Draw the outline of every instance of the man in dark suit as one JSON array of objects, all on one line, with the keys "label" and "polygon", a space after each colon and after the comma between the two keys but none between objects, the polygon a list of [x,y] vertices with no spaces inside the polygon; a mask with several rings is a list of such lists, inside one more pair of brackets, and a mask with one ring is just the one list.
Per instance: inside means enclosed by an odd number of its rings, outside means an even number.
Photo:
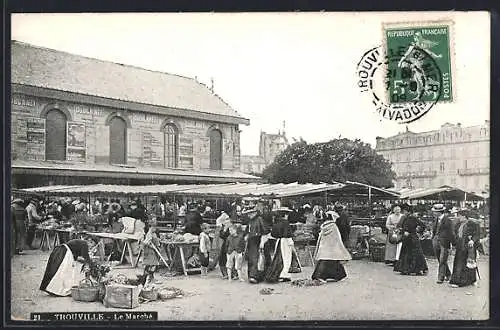
[{"label": "man in dark suit", "polygon": [[451,273],[448,264],[448,259],[451,246],[454,242],[453,224],[443,204],[435,204],[432,209],[436,216],[433,227],[433,234],[432,239],[435,255],[439,263],[438,278],[437,283],[439,284],[449,280]]},{"label": "man in dark suit", "polygon": [[344,246],[347,246],[348,241],[350,233],[350,225],[349,221],[348,216],[344,210],[344,206],[337,202],[334,206],[334,210],[339,214],[339,216],[336,221],[337,226],[339,230],[341,237]]},{"label": "man in dark suit", "polygon": [[188,210],[185,217],[185,227],[184,231],[185,233],[189,233],[195,235],[199,235],[201,232],[201,224],[203,221],[203,219],[199,211],[199,209],[197,205],[193,203],[189,205]]}]

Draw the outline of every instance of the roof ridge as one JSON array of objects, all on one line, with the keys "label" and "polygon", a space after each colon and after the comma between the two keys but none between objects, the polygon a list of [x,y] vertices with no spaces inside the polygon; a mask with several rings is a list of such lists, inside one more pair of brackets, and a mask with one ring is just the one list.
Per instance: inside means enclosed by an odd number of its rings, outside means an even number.
[{"label": "roof ridge", "polygon": [[159,73],[191,80],[208,88],[207,86],[197,81],[192,77],[185,76],[178,74],[162,71],[155,70],[142,67],[130,64],[115,62],[110,60],[106,60],[79,54],[72,53],[67,51],[54,49],[55,48],[50,48],[21,41],[12,39],[11,42],[21,45],[34,48],[41,49],[51,52],[58,53],[63,53],[74,57],[78,57],[96,61],[115,64],[128,67],[142,70],[157,73]]}]

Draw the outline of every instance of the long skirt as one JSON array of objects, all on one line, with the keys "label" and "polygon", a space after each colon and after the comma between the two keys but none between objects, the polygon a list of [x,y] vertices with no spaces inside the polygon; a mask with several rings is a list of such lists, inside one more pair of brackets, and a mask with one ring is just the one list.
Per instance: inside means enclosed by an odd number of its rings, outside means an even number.
[{"label": "long skirt", "polygon": [[343,265],[340,261],[336,260],[319,260],[316,264],[314,271],[312,275],[312,279],[331,280],[339,281],[348,276]]},{"label": "long skirt", "polygon": [[393,262],[397,260],[396,256],[397,254],[397,244],[393,244],[389,242],[389,238],[391,234],[391,232],[389,232],[387,236],[387,238],[385,248],[385,261],[388,262]]},{"label": "long skirt", "polygon": [[65,245],[60,245],[55,247],[51,254],[47,263],[46,269],[39,289],[53,295],[60,296],[67,296],[71,295],[71,288],[79,283],[80,280],[84,279],[84,275],[82,272],[82,263],[75,261],[71,250]]},{"label": "long skirt", "polygon": [[258,268],[259,251],[261,236],[250,236],[247,243],[248,273],[248,279],[252,278],[258,282],[261,282],[264,278],[264,271],[259,271]]},{"label": "long skirt", "polygon": [[398,261],[394,264],[394,271],[399,272],[403,274],[419,273],[428,271],[427,263],[421,246],[420,241],[416,235],[415,236],[411,235],[403,240],[401,247],[401,250]]},{"label": "long skirt", "polygon": [[275,252],[270,266],[266,273],[265,278],[266,282],[274,283],[279,281],[280,279],[285,280],[291,280],[291,275],[290,270],[292,263],[292,256],[293,246],[290,242],[291,240],[293,244],[292,238],[279,238],[276,243]]},{"label": "long skirt", "polygon": [[454,284],[460,286],[466,286],[471,285],[476,282],[476,274],[477,268],[470,268],[466,267],[467,259],[467,249],[457,249],[455,255],[452,274],[450,280],[449,284]]}]

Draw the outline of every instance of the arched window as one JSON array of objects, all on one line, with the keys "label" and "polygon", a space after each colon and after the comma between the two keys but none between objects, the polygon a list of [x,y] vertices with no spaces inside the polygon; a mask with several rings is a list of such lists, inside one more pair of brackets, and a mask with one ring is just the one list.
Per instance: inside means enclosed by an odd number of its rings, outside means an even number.
[{"label": "arched window", "polygon": [[46,160],[66,160],[66,130],[67,118],[65,114],[61,111],[56,109],[52,109],[47,112],[46,117]]},{"label": "arched window", "polygon": [[178,152],[178,132],[175,126],[171,124],[167,124],[164,128],[164,157],[165,167],[174,168],[178,167],[178,156],[177,158]]},{"label": "arched window", "polygon": [[210,132],[210,169],[214,170],[218,170],[222,169],[222,134],[220,130],[215,129]]},{"label": "arched window", "polygon": [[109,122],[110,132],[110,164],[126,164],[127,160],[126,159],[127,130],[127,124],[124,119],[116,116],[112,118]]}]

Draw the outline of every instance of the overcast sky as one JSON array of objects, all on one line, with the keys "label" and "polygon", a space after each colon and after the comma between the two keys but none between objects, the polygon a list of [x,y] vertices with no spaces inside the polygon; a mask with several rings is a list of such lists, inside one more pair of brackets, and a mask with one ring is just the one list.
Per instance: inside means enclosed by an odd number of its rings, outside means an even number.
[{"label": "overcast sky", "polygon": [[212,76],[215,82],[215,92],[243,116],[250,119],[250,126],[242,126],[241,147],[243,154],[258,154],[259,131],[277,132],[286,120],[286,132],[289,137],[302,137],[309,142],[325,141],[340,136],[361,139],[375,146],[375,136],[387,137],[405,130],[404,126],[380,118],[369,99],[363,97],[357,87],[356,65],[367,50],[382,44],[382,23],[389,22],[454,19],[455,71],[456,100],[452,103],[436,105],[429,113],[416,122],[409,125],[409,129],[417,132],[436,129],[445,122],[467,125],[480,124],[489,119],[490,33],[489,15],[485,13],[463,13],[457,12],[427,13],[418,12],[409,14],[393,13],[371,13],[207,14],[17,14],[12,16],[12,39],[95,58],[191,77],[197,77],[208,85]]}]

